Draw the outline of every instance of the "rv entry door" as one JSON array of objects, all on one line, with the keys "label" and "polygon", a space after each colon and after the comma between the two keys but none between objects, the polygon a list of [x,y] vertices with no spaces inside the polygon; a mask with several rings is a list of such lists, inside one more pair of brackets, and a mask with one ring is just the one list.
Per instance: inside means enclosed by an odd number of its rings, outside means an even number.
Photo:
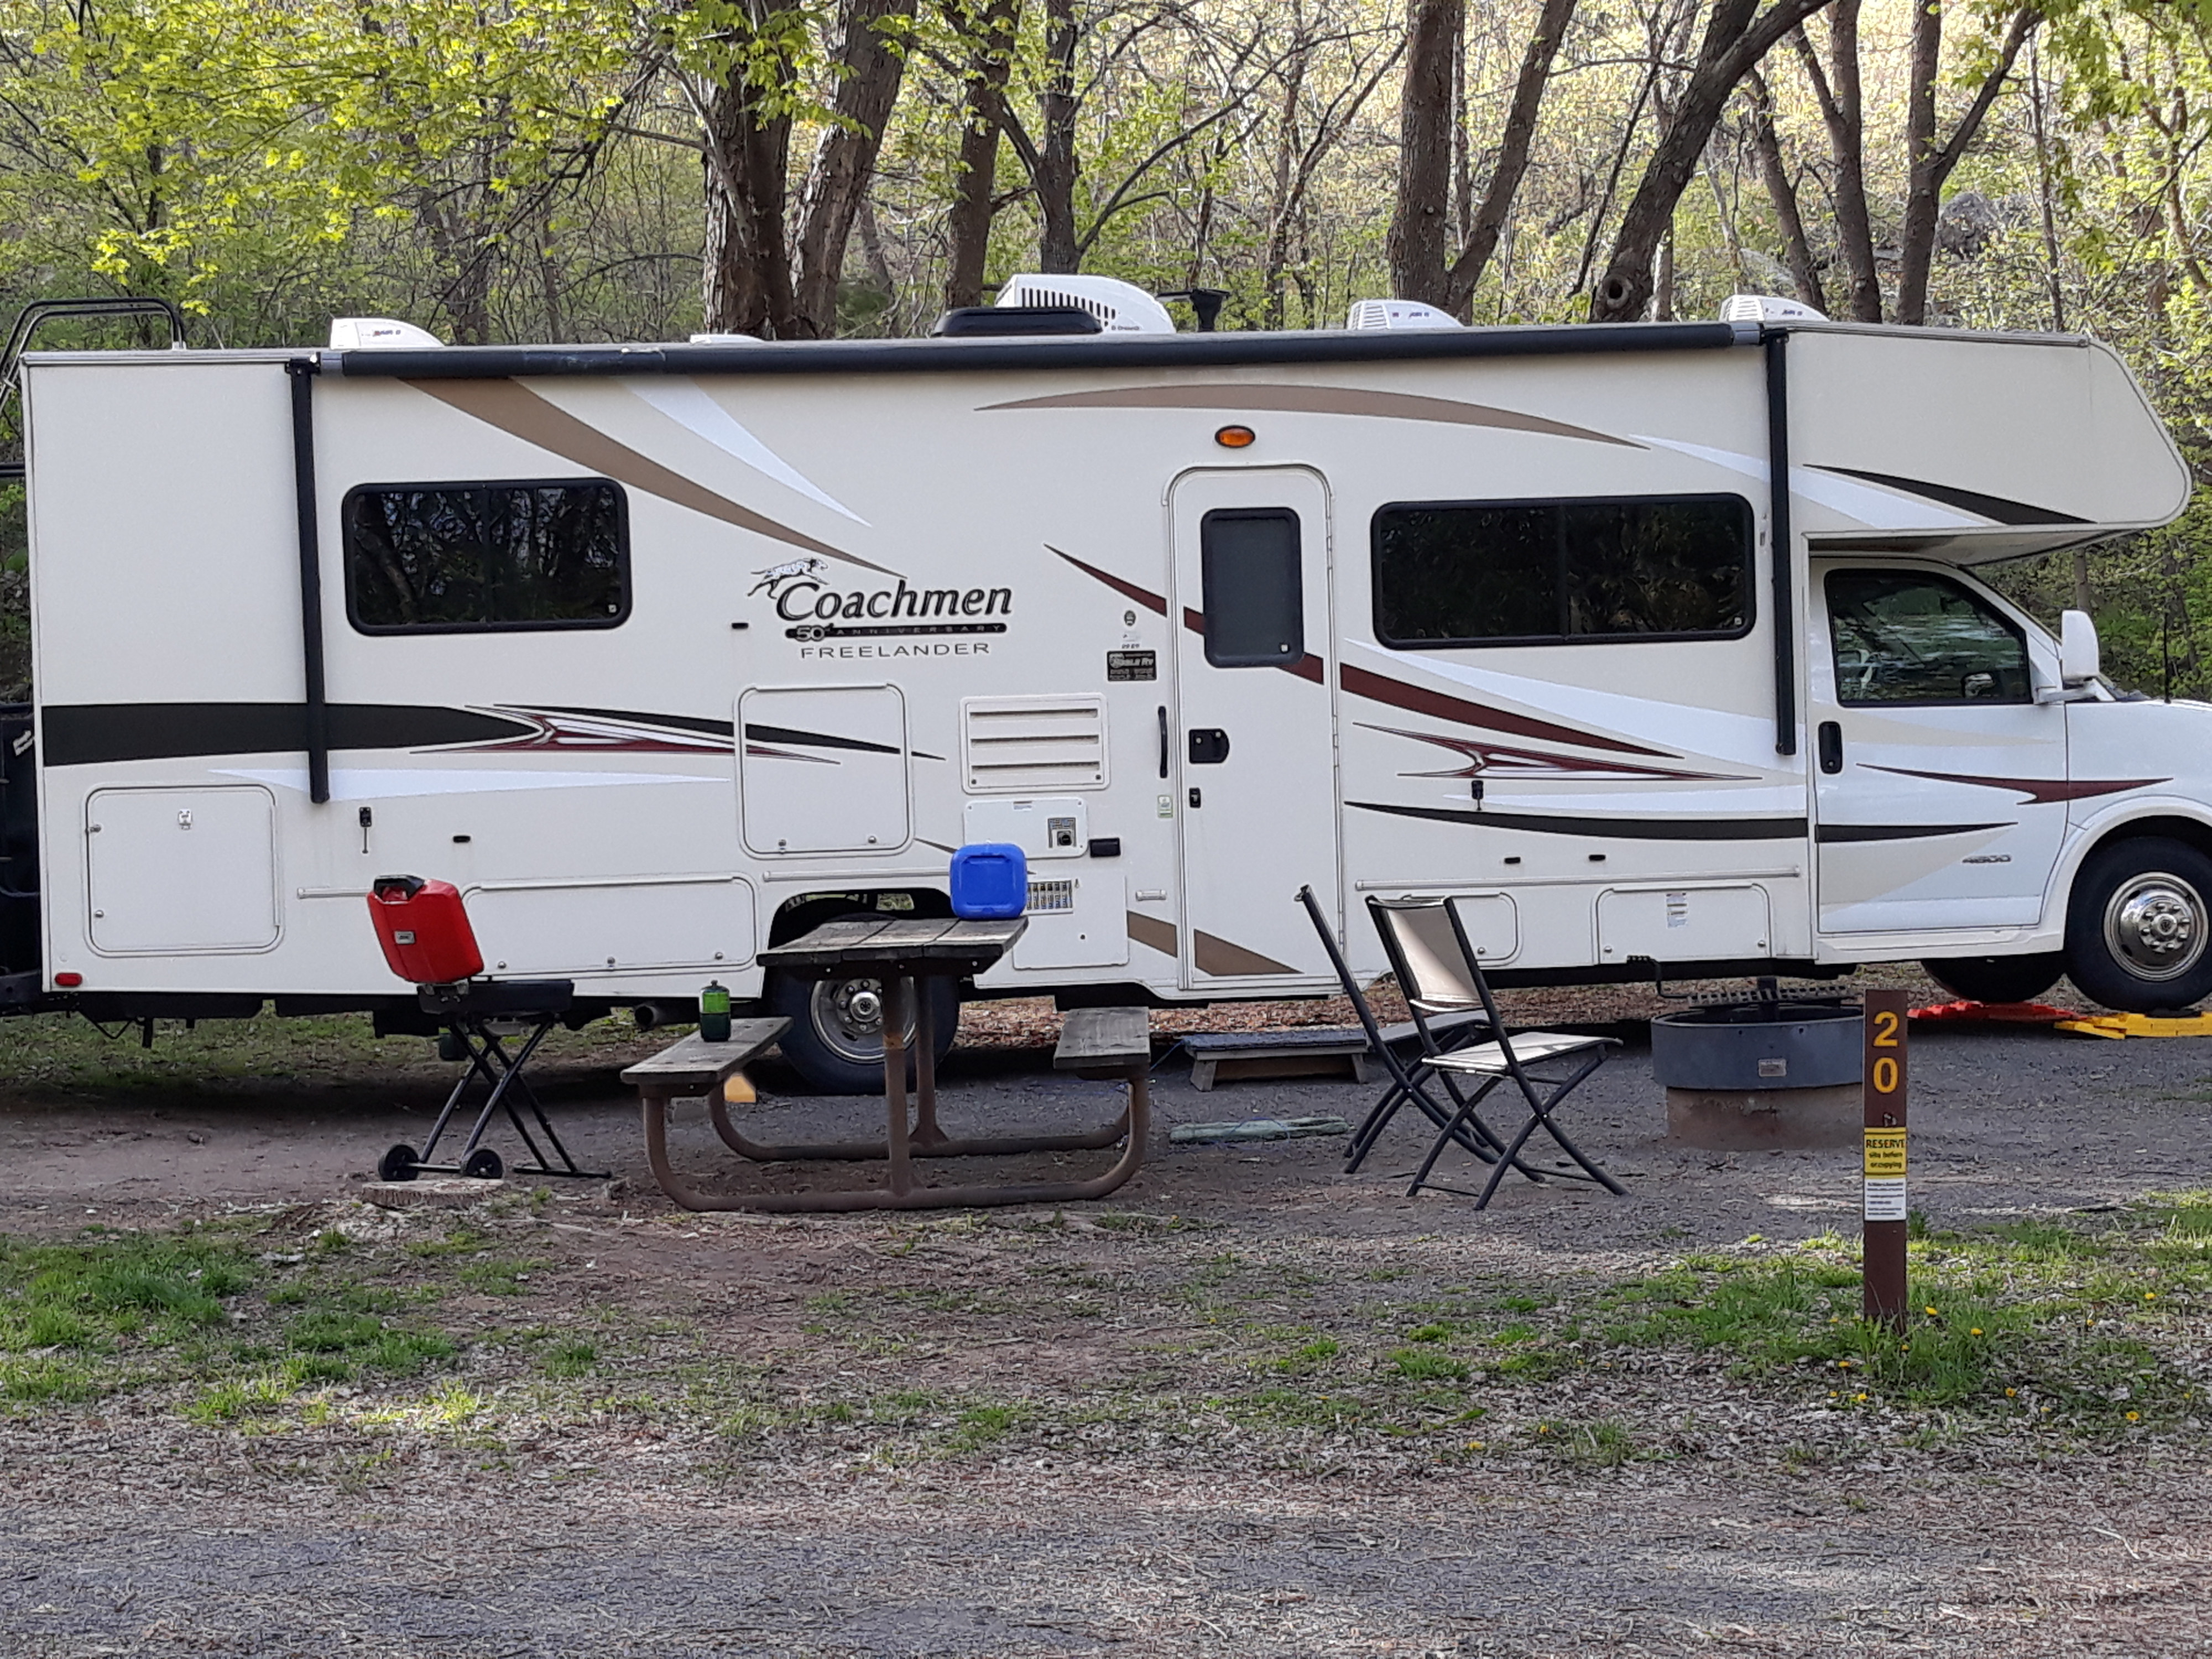
[{"label": "rv entry door", "polygon": [[2030,926],[2039,921],[2066,824],[2068,765],[2064,708],[2034,702],[2037,680],[2056,684],[2056,662],[2037,663],[2043,648],[1990,597],[1947,570],[1816,562],[1812,616],[1826,623],[1808,663],[1814,739],[1820,931],[1832,934]]},{"label": "rv entry door", "polygon": [[1330,916],[1340,915],[1328,500],[1323,480],[1306,469],[1259,467],[1186,473],[1171,491],[1176,634],[1171,754],[1181,841],[1184,927],[1179,929],[1182,984],[1196,990],[1248,989],[1263,996],[1329,981],[1329,967],[1295,893],[1310,884]]}]

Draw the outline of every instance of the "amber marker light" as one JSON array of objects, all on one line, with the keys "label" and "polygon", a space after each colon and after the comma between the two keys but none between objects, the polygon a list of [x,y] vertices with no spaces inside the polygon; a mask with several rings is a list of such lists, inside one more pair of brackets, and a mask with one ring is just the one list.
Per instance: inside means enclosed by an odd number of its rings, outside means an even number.
[{"label": "amber marker light", "polygon": [[1213,439],[1218,446],[1231,449],[1241,449],[1255,444],[1256,435],[1251,428],[1239,425],[1230,425],[1218,429]]}]

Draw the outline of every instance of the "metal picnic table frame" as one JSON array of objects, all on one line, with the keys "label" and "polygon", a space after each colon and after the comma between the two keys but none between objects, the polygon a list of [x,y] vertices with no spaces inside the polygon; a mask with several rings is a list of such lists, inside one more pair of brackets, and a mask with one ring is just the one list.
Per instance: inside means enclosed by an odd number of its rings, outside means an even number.
[{"label": "metal picnic table frame", "polygon": [[[882,984],[886,1135],[882,1141],[769,1143],[746,1137],[731,1121],[720,1079],[701,1091],[702,1072],[641,1066],[623,1074],[641,1090],[648,1158],[657,1181],[672,1200],[688,1209],[798,1212],[988,1206],[1085,1200],[1103,1196],[1124,1184],[1142,1165],[1151,1128],[1147,1077],[1151,1057],[1146,1014],[1137,1008],[1073,1012],[1054,1060],[1057,1068],[1127,1083],[1129,1102],[1119,1117],[1095,1129],[1067,1133],[976,1137],[948,1135],[937,1120],[933,1000],[918,990],[923,979],[970,976],[996,963],[1023,934],[1025,920],[874,919],[836,920],[761,954],[763,963],[802,977],[841,978],[872,974]],[[732,1151],[755,1163],[883,1160],[889,1165],[886,1185],[823,1193],[713,1194],[701,1192],[672,1170],[665,1149],[665,1109],[670,1097],[704,1091],[715,1133]],[[1107,1171],[1086,1179],[1012,1184],[918,1185],[913,1159],[1102,1150],[1126,1141],[1121,1158]],[[909,1018],[914,1024],[912,1097],[908,1089]]]}]

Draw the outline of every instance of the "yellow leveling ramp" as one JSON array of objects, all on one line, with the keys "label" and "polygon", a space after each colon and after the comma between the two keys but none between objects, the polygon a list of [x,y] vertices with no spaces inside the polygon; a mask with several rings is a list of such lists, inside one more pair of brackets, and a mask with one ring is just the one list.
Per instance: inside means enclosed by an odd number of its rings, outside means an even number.
[{"label": "yellow leveling ramp", "polygon": [[2154,1016],[2125,1012],[2056,1021],[2054,1029],[2115,1040],[2130,1037],[2212,1037],[2212,1015],[2199,1013],[2185,1016]]}]

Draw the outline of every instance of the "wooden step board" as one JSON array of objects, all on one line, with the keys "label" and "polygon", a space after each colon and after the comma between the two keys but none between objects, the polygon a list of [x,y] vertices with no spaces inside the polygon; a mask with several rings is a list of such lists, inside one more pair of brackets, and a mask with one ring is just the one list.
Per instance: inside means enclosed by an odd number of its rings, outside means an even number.
[{"label": "wooden step board", "polygon": [[1349,1073],[1352,1081],[1364,1084],[1369,1079],[1369,1044],[1364,1033],[1357,1029],[1310,1028],[1252,1033],[1204,1033],[1184,1036],[1181,1042],[1192,1058],[1192,1085],[1198,1091],[1210,1091],[1219,1080]]}]

